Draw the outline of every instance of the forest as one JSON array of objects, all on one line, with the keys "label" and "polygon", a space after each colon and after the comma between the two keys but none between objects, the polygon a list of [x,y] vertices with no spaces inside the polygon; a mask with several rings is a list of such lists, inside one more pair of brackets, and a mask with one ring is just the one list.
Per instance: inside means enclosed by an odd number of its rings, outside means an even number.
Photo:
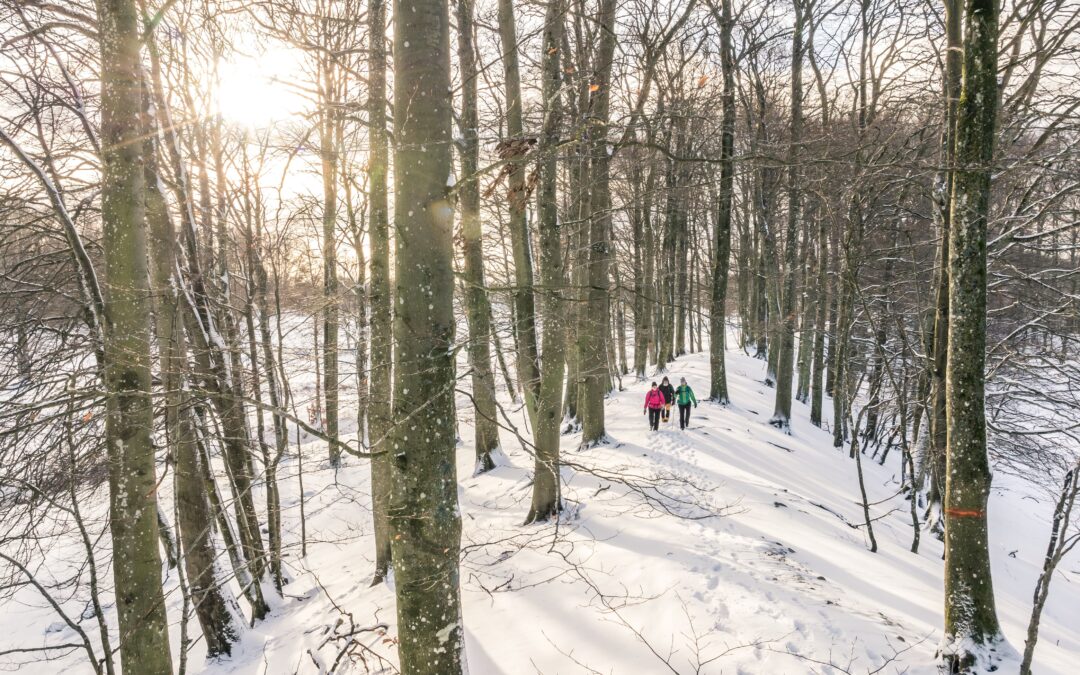
[{"label": "forest", "polygon": [[558,673],[1074,674],[1080,638],[1080,1],[1060,0],[0,0],[0,671],[110,675],[403,673],[410,675]]}]

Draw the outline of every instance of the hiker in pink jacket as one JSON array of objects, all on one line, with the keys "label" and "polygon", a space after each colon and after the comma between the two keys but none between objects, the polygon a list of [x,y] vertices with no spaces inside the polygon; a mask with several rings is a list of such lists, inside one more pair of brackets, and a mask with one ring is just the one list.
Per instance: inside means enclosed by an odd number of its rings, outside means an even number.
[{"label": "hiker in pink jacket", "polygon": [[648,414],[649,418],[649,422],[651,430],[658,430],[661,414],[663,409],[666,404],[666,400],[663,394],[659,390],[656,382],[652,382],[651,389],[646,395],[644,412]]}]

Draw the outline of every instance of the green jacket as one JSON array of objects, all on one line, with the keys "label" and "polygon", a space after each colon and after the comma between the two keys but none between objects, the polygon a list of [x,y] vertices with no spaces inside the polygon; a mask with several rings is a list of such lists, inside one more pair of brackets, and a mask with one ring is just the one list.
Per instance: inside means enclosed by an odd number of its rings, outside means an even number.
[{"label": "green jacket", "polygon": [[680,405],[687,405],[692,402],[695,406],[698,403],[693,391],[688,385],[681,385],[676,388],[675,392],[677,403]]}]

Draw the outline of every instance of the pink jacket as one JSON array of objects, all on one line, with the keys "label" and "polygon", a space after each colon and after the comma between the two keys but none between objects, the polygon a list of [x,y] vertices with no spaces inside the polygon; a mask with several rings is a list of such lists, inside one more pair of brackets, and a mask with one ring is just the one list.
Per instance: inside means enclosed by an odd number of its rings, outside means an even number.
[{"label": "pink jacket", "polygon": [[645,408],[660,409],[665,406],[665,400],[663,394],[658,390],[650,389],[645,398]]}]

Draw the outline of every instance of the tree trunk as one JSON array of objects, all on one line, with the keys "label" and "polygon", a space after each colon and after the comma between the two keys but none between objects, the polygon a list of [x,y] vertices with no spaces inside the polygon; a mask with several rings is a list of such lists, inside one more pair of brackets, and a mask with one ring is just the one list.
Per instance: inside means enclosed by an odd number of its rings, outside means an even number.
[{"label": "tree trunk", "polygon": [[[795,400],[805,404],[809,402],[809,395],[811,371],[811,362],[814,340],[814,329],[818,296],[817,289],[811,288],[810,284],[806,282],[802,294],[803,299],[801,305],[798,349],[795,367],[797,374],[797,378]],[[811,269],[805,265],[804,270],[804,277],[809,283]]]},{"label": "tree trunk", "polygon": [[375,565],[373,584],[380,583],[389,571],[391,559],[390,527],[388,517],[388,505],[390,486],[390,449],[385,442],[392,428],[392,323],[393,313],[390,271],[390,239],[387,183],[388,143],[386,128],[386,0],[371,0],[368,15],[370,44],[368,94],[369,185],[370,271],[369,295],[371,339],[370,356],[368,444],[374,454],[370,463],[375,546]]},{"label": "tree trunk", "polygon": [[616,292],[614,314],[614,337],[616,344],[618,363],[616,375],[620,377],[629,373],[626,348],[626,324],[624,294],[624,289],[619,274],[618,265],[614,269],[614,277]]},{"label": "tree trunk", "polygon": [[[688,251],[690,222],[688,185],[690,177],[684,161],[677,164],[676,180],[678,188],[676,192],[678,225],[675,235],[674,288],[674,300],[673,312],[675,323],[673,357],[678,357],[686,354],[686,336],[689,300],[688,293]],[[686,137],[685,124],[680,124],[680,141],[677,145],[679,154],[684,155],[690,147]]]},{"label": "tree trunk", "polygon": [[611,228],[610,157],[607,146],[607,125],[609,113],[612,66],[616,42],[615,29],[616,0],[601,0],[598,13],[600,35],[596,62],[591,81],[589,143],[592,180],[590,218],[587,314],[581,327],[583,348],[580,355],[580,372],[585,394],[581,397],[582,447],[600,444],[606,439],[604,401],[608,388],[608,373],[605,341],[609,299],[609,235]]},{"label": "tree trunk", "polygon": [[796,400],[804,404],[809,402],[811,362],[814,340],[814,329],[816,317],[816,308],[821,295],[820,290],[812,284],[810,256],[813,244],[809,226],[805,227],[800,258],[800,265],[803,288],[800,294],[802,299],[799,312],[800,317],[798,354],[795,367],[798,375],[796,387]]},{"label": "tree trunk", "polygon": [[[321,168],[323,185],[322,240],[323,268],[323,386],[325,405],[324,433],[335,441],[338,437],[338,362],[339,320],[337,262],[337,235],[339,147],[341,140],[336,133],[336,96],[338,85],[331,58],[327,55],[320,57],[321,69],[319,86],[321,107],[319,125]],[[335,468],[341,465],[341,449],[336,443],[329,443],[329,464]]]},{"label": "tree trunk", "polygon": [[[643,235],[645,242],[645,285],[642,298],[643,328],[645,332],[645,364],[657,363],[658,343],[656,334],[657,290],[657,237],[652,225],[652,192],[657,183],[657,171],[650,161],[648,176],[645,179],[645,196],[642,203]],[[645,369],[643,368],[641,377],[645,378]],[[651,131],[648,138],[651,144],[652,136]]]},{"label": "tree trunk", "polygon": [[368,247],[365,243],[365,235],[367,231],[366,214],[363,210],[358,210],[354,201],[353,190],[356,180],[355,170],[349,170],[350,164],[343,168],[342,184],[345,199],[348,230],[356,260],[356,274],[354,279],[352,296],[356,304],[355,311],[355,324],[354,365],[357,397],[356,414],[357,433],[360,440],[366,441],[365,432],[367,426],[370,386],[368,364],[368,354],[370,346],[370,334],[367,298],[368,294],[367,279],[368,259]]},{"label": "tree trunk", "polygon": [[957,117],[955,150],[956,154],[950,220],[949,298],[950,318],[946,374],[947,455],[945,510],[945,628],[941,651],[944,667],[950,672],[968,672],[979,664],[997,660],[1004,645],[995,608],[988,543],[986,511],[991,482],[986,440],[985,393],[987,234],[998,93],[997,78],[997,3],[993,0],[968,0],[965,25],[963,82]]},{"label": "tree trunk", "polygon": [[840,247],[840,228],[834,226],[830,235],[832,255],[832,267],[829,277],[828,339],[827,344],[827,368],[824,391],[827,396],[835,397],[835,382],[838,363],[837,359],[839,310],[839,299],[841,288],[841,278],[843,266],[843,253]]},{"label": "tree trunk", "polygon": [[[658,342],[655,337],[656,295],[657,291],[656,276],[656,241],[653,217],[653,192],[655,187],[656,175],[654,164],[650,162],[647,176],[645,180],[642,207],[644,251],[644,282],[642,303],[644,340],[645,344],[645,360],[641,375],[644,380],[646,368],[649,362],[657,363]],[[651,144],[654,138],[651,128],[646,140]]]},{"label": "tree trunk", "polygon": [[736,256],[738,294],[737,298],[740,324],[739,335],[739,348],[748,353],[749,345],[754,341],[754,318],[751,301],[753,276],[750,263],[752,250],[746,218],[735,217],[735,222],[738,229],[738,246]]},{"label": "tree trunk", "polygon": [[[259,242],[263,241],[263,216],[265,209],[257,179],[248,170],[246,143],[243,150],[245,188],[251,193],[245,195],[246,236],[246,257],[248,277],[247,315],[254,396],[257,404],[258,438],[265,470],[264,479],[267,520],[267,564],[274,587],[280,594],[285,583],[282,565],[281,510],[277,476],[277,467],[288,446],[286,419],[281,412],[284,405],[270,331],[268,302],[266,297],[268,281],[259,248]],[[264,366],[262,373],[265,378],[271,411],[274,434],[274,449],[272,453],[264,438],[264,416],[258,360],[260,350]]]},{"label": "tree trunk", "polygon": [[[523,389],[527,410],[535,430],[536,414],[536,398],[539,386],[539,374],[531,245],[526,213],[529,189],[526,185],[525,164],[518,155],[509,158],[508,193],[509,228],[513,252],[515,281],[514,300],[516,311],[516,332],[519,342],[517,353],[518,380]],[[498,22],[502,46],[506,96],[508,142],[523,141],[522,103],[518,62],[518,45],[513,4],[512,0],[498,0]]]},{"label": "tree trunk", "polygon": [[[849,225],[841,250],[841,266],[837,281],[838,309],[835,329],[836,345],[833,364],[835,371],[833,395],[834,420],[833,437],[834,447],[843,447],[847,432],[847,421],[850,417],[850,408],[857,391],[854,387],[848,355],[855,312],[854,304],[858,285],[858,276],[861,259],[865,220],[864,207],[861,194],[853,191],[850,197],[849,212]],[[870,25],[870,0],[860,0],[860,26],[861,34],[858,84],[857,89],[857,128],[858,148],[856,152],[856,169],[861,173],[864,165],[863,144],[870,119],[867,90],[870,55],[873,49]]]},{"label": "tree trunk", "polygon": [[486,472],[496,466],[491,454],[499,447],[497,412],[490,349],[491,323],[484,276],[478,169],[478,151],[477,72],[473,40],[473,0],[458,0],[456,5],[458,33],[458,58],[462,81],[460,154],[462,178],[458,199],[461,213],[464,268],[466,289],[465,297],[470,335],[468,345],[475,416],[475,437],[476,473]]},{"label": "tree trunk", "polygon": [[[777,303],[778,281],[778,265],[775,236],[773,230],[774,191],[779,180],[777,168],[767,159],[762,159],[759,163],[755,185],[755,207],[754,211],[756,235],[759,249],[757,280],[757,301],[758,331],[756,357],[766,360],[765,386],[774,386],[776,379],[778,336],[775,326],[779,307]],[[766,119],[768,112],[768,98],[764,83],[756,76],[754,83],[754,89],[757,112],[756,128],[753,148],[755,152],[768,152],[769,137]]]},{"label": "tree trunk", "polygon": [[[660,349],[661,357],[658,361],[658,369],[665,370],[668,363],[676,358],[678,330],[677,325],[680,319],[680,300],[678,288],[682,234],[686,226],[686,216],[684,192],[682,181],[683,163],[674,158],[668,160],[666,175],[666,199],[661,264],[661,300]],[[685,148],[685,115],[675,111],[667,135],[666,148],[677,157],[683,155]]]},{"label": "tree trunk", "polygon": [[861,205],[856,203],[857,197],[853,195],[852,200],[849,229],[845,238],[846,242],[842,252],[841,266],[837,282],[838,306],[835,330],[836,336],[836,346],[834,351],[833,418],[833,446],[839,448],[843,447],[846,438],[847,420],[853,397],[857,392],[852,390],[852,381],[849,345],[851,338],[857,280],[858,252],[861,248],[863,221]]},{"label": "tree trunk", "polygon": [[158,547],[156,489],[150,362],[150,312],[146,242],[145,185],[141,161],[143,105],[140,71],[140,15],[133,0],[102,0],[98,5],[101,65],[102,221],[107,292],[104,333],[104,382],[106,393],[106,446],[109,469],[110,525],[113,549],[113,571],[119,624],[121,665],[125,673],[172,674],[167,615],[162,588],[160,551]]},{"label": "tree trunk", "polygon": [[634,338],[633,367],[636,379],[640,380],[644,379],[648,356],[648,336],[651,322],[649,320],[651,308],[647,301],[646,287],[650,282],[645,272],[646,260],[649,254],[645,233],[645,215],[642,203],[644,198],[641,162],[633,162],[630,167],[631,177],[631,188],[634,194],[630,215],[633,237]]},{"label": "tree trunk", "polygon": [[731,245],[731,226],[734,191],[734,145],[735,123],[734,56],[732,44],[732,31],[733,17],[730,0],[722,0],[721,16],[717,18],[720,28],[720,45],[723,82],[722,103],[722,128],[720,174],[720,184],[712,277],[710,316],[710,364],[711,374],[710,399],[724,405],[730,403],[726,377],[725,349],[726,345],[726,305]]},{"label": "tree trunk", "polygon": [[455,458],[454,399],[455,384],[453,288],[453,206],[450,200],[448,180],[453,169],[451,124],[452,104],[448,4],[434,0],[395,1],[394,55],[395,224],[396,313],[393,332],[395,348],[393,419],[409,422],[396,425],[392,435],[390,515],[398,624],[400,631],[399,654],[402,673],[409,675],[451,675],[464,672],[464,646],[461,613],[458,560],[461,534]]},{"label": "tree trunk", "polygon": [[557,516],[561,506],[559,470],[561,408],[564,380],[565,353],[564,300],[565,279],[557,198],[558,165],[557,160],[558,137],[561,123],[561,109],[558,94],[561,83],[560,46],[564,29],[563,0],[555,0],[548,5],[545,16],[542,47],[543,81],[543,99],[546,103],[543,133],[539,149],[541,156],[538,201],[538,223],[540,238],[540,266],[543,290],[543,337],[542,372],[535,439],[535,463],[532,502],[525,523],[544,521]]},{"label": "tree trunk", "polygon": [[884,349],[887,337],[883,321],[879,321],[879,329],[875,333],[874,355],[868,385],[867,422],[863,432],[867,445],[873,442],[878,430],[882,401],[881,397],[883,385],[884,365],[885,354]]},{"label": "tree trunk", "polygon": [[267,274],[261,258],[256,254],[254,271],[255,277],[255,303],[258,310],[258,326],[261,340],[270,404],[273,410],[273,421],[275,444],[275,451],[267,463],[265,476],[266,490],[269,564],[272,581],[280,593],[285,582],[282,566],[281,508],[279,489],[277,483],[277,467],[288,448],[287,421],[281,412],[286,404],[277,369],[277,364],[272,345],[267,298]]},{"label": "tree trunk", "polygon": [[811,402],[810,421],[814,426],[821,427],[822,423],[823,391],[823,373],[825,366],[825,351],[826,321],[829,303],[833,299],[828,292],[828,277],[829,263],[826,219],[822,213],[819,221],[818,244],[817,294],[814,342],[811,371]]},{"label": "tree trunk", "polygon": [[[755,230],[752,238],[756,245],[753,257],[753,286],[751,296],[751,301],[753,324],[754,357],[763,360],[767,360],[767,308],[766,273],[765,269],[764,240],[760,230],[762,218],[760,214],[764,207],[762,195],[757,194],[753,211]],[[771,386],[773,381],[769,380],[765,383]],[[755,188],[756,192],[760,193],[760,188]],[[763,170],[758,170],[759,175]]]},{"label": "tree trunk", "polygon": [[782,308],[778,320],[779,349],[775,406],[770,423],[790,434],[795,347],[797,251],[800,214],[799,156],[803,121],[802,116],[803,10],[802,0],[794,0],[795,13],[793,33],[791,84],[791,135],[788,160],[788,219],[785,243],[784,285],[781,295]]},{"label": "tree trunk", "polygon": [[931,341],[932,353],[929,363],[930,402],[927,407],[929,433],[925,459],[930,478],[926,522],[931,531],[940,538],[944,532],[942,509],[946,478],[946,460],[947,428],[945,394],[946,355],[949,336],[949,283],[950,201],[952,196],[957,107],[961,90],[963,0],[946,0],[946,44],[944,94],[945,113],[940,152],[941,167],[935,181],[935,214],[940,240],[935,288],[936,292],[933,328]]}]

